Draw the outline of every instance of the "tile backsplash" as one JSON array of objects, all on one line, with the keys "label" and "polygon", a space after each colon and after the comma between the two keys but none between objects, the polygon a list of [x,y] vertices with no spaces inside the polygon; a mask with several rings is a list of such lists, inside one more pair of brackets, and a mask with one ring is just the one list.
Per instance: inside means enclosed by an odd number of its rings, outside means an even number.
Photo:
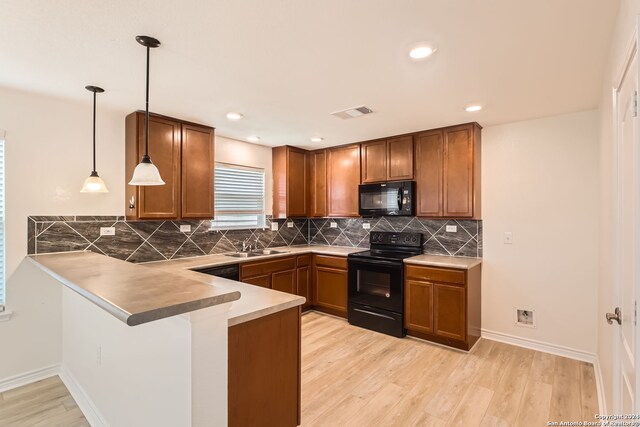
[{"label": "tile backsplash", "polygon": [[[309,240],[311,245],[325,245],[348,246],[369,248],[369,231],[420,232],[423,236],[423,253],[434,255],[445,255],[471,257],[482,257],[482,220],[434,220],[415,217],[381,217],[379,218],[325,218],[309,220]],[[446,225],[456,226],[456,232],[446,232]],[[364,223],[369,223],[369,230],[363,227]],[[337,227],[331,227],[333,221]]]},{"label": "tile backsplash", "polygon": [[[29,216],[28,221],[28,254],[35,254],[84,250],[89,250],[132,262],[143,262],[156,261],[235,251],[242,249],[242,242],[248,239],[253,244],[256,238],[260,248],[308,244],[308,221],[304,219],[266,219],[266,229],[223,230],[217,231],[211,229],[211,220],[173,221],[125,221],[123,217],[109,216]],[[100,236],[100,227],[115,227],[115,236]],[[180,232],[180,225],[191,225],[191,232]],[[278,231],[270,231],[271,221],[279,224]],[[288,228],[285,222],[292,222],[294,227]]]},{"label": "tile backsplash", "polygon": [[[348,218],[278,219],[267,218],[265,229],[221,230],[211,230],[211,220],[175,221],[125,221],[124,217],[110,216],[29,216],[28,221],[28,254],[36,254],[85,250],[89,250],[132,262],[147,262],[229,252],[241,249],[243,241],[249,239],[252,244],[257,237],[260,248],[310,244],[369,248],[369,231],[404,231],[419,232],[423,234],[423,250],[424,254],[482,257],[482,220],[431,220],[413,217]],[[100,236],[100,227],[115,227],[115,236]],[[191,225],[191,232],[180,232],[180,225]],[[446,225],[454,225],[458,229],[454,232],[446,232]],[[271,222],[278,222],[278,231],[270,231]],[[293,227],[288,227],[286,223],[293,223]],[[369,230],[363,227],[368,222]]]}]

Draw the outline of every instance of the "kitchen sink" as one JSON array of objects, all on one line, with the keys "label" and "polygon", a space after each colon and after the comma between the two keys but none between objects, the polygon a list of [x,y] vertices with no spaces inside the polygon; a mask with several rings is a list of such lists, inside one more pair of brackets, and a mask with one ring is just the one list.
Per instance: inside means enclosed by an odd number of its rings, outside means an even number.
[{"label": "kitchen sink", "polygon": [[238,252],[227,254],[225,254],[226,256],[240,258],[246,258],[259,256],[268,255],[282,254],[287,252],[269,249],[261,249],[261,250],[246,252]]},{"label": "kitchen sink", "polygon": [[267,255],[278,254],[287,253],[283,251],[274,250],[270,249],[264,249],[260,250],[251,252],[254,253],[261,255]]},{"label": "kitchen sink", "polygon": [[234,252],[236,253],[225,254],[225,256],[240,258],[246,258],[258,256],[262,255],[262,253],[250,252]]}]

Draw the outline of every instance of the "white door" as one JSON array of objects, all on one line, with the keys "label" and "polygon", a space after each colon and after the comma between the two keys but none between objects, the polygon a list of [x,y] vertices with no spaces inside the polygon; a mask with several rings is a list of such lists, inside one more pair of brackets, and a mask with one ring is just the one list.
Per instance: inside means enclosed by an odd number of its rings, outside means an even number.
[{"label": "white door", "polygon": [[631,414],[640,412],[640,407],[636,394],[638,387],[636,371],[636,345],[638,341],[636,323],[636,299],[640,276],[640,262],[636,259],[640,253],[640,151],[637,106],[638,76],[638,61],[637,42],[634,41],[633,46],[629,51],[624,69],[614,94],[614,101],[617,153],[617,221],[616,244],[617,271],[616,290],[618,306],[614,312],[607,315],[609,321],[619,332],[617,343],[618,366],[614,367],[618,377],[616,382],[618,388],[614,401],[613,413]]}]

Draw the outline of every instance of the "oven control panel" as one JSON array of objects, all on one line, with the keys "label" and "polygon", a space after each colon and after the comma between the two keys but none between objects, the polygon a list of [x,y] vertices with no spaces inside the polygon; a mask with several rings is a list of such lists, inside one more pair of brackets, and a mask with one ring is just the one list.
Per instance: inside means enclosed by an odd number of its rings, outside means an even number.
[{"label": "oven control panel", "polygon": [[370,243],[375,244],[399,246],[418,247],[422,245],[422,233],[402,232],[377,232],[375,231],[370,233]]}]

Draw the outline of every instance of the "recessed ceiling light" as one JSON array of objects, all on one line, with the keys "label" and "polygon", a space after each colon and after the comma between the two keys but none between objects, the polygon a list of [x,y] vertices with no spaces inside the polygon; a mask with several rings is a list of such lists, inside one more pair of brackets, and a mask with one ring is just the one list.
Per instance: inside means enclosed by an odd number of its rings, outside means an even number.
[{"label": "recessed ceiling light", "polygon": [[426,58],[430,56],[437,50],[435,47],[427,45],[420,45],[415,47],[410,50],[409,55],[412,59],[422,59]]},{"label": "recessed ceiling light", "polygon": [[235,112],[230,112],[225,116],[230,120],[235,120],[233,121],[239,120],[243,118],[243,114]]},{"label": "recessed ceiling light", "polygon": [[481,105],[475,104],[474,105],[470,105],[464,108],[468,112],[474,112],[482,110],[483,107]]},{"label": "recessed ceiling light", "polygon": [[256,142],[260,141],[260,137],[256,136],[250,136],[246,139],[251,142]]},{"label": "recessed ceiling light", "polygon": [[309,139],[313,142],[322,142],[323,140],[323,138],[321,137],[313,137]]}]

